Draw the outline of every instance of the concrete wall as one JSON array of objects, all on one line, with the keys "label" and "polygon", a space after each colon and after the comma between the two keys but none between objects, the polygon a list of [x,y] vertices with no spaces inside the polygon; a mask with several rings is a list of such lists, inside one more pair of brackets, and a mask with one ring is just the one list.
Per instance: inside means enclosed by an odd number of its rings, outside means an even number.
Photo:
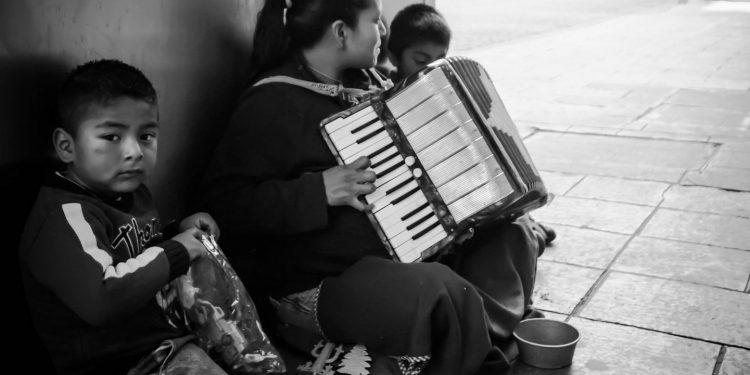
[{"label": "concrete wall", "polygon": [[203,171],[211,150],[226,124],[235,100],[244,82],[257,12],[262,4],[262,0],[99,0],[1,0],[0,6],[0,91],[3,105],[0,110],[0,167],[9,168],[48,153],[50,140],[48,136],[54,92],[65,73],[74,66],[88,60],[99,58],[117,58],[140,68],[152,80],[160,99],[160,117],[162,129],[157,172],[150,183],[167,218],[182,214],[187,198]]},{"label": "concrete wall", "polygon": [[[205,169],[213,147],[224,129],[236,98],[245,80],[257,12],[263,4],[261,0],[1,0],[0,5],[0,168],[3,176],[14,176],[2,179],[3,192],[25,190],[16,184],[33,177],[40,160],[50,156],[50,135],[55,92],[65,73],[80,63],[96,58],[117,58],[140,68],[153,82],[160,98],[161,136],[157,172],[150,183],[166,219],[183,214]],[[411,1],[402,0],[384,0],[384,8],[387,19]]]}]

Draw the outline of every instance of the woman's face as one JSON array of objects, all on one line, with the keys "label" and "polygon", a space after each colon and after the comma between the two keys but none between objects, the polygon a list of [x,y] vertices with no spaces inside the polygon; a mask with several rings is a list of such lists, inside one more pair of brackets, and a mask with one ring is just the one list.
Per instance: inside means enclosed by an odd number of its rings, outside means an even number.
[{"label": "woman's face", "polygon": [[357,24],[352,30],[351,37],[347,40],[346,51],[350,61],[349,68],[367,68],[375,66],[380,50],[381,34],[385,33],[385,27],[381,19],[382,13],[382,5],[380,0],[373,0],[371,6],[360,12]]}]

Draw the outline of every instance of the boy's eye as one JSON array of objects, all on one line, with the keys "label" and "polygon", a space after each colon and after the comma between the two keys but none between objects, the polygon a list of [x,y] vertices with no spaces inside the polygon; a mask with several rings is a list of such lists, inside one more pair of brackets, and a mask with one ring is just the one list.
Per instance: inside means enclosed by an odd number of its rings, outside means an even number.
[{"label": "boy's eye", "polygon": [[101,138],[111,142],[120,140],[120,136],[115,134],[106,134],[102,136],[101,137]]},{"label": "boy's eye", "polygon": [[155,133],[145,133],[141,135],[140,138],[143,141],[152,141],[157,138]]}]

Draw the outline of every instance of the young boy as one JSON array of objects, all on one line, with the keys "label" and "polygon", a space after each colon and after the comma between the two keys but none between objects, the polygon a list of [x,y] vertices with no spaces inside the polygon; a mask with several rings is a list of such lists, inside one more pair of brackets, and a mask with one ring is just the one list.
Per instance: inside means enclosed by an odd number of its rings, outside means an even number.
[{"label": "young boy", "polygon": [[440,13],[429,5],[417,3],[408,6],[398,12],[391,23],[390,34],[388,38],[387,49],[389,59],[396,69],[390,78],[395,83],[420,70],[430,63],[446,56],[448,51],[451,37],[451,31],[446,21]]},{"label": "young boy", "polygon": [[218,228],[209,214],[197,213],[179,222],[180,233],[170,239],[163,238],[161,222],[145,183],[155,166],[159,130],[156,92],[146,77],[136,68],[115,60],[101,60],[82,65],[74,70],[63,84],[58,103],[61,124],[53,133],[54,149],[66,168],[51,176],[41,189],[26,223],[20,246],[20,261],[26,294],[35,326],[59,372],[63,374],[124,374],[138,365],[139,371],[147,371],[149,354],[161,346],[164,354],[191,362],[199,373],[219,374],[224,372],[193,344],[187,344],[178,351],[177,345],[188,331],[169,323],[156,297],[164,285],[186,272],[190,263],[206,251],[199,239],[201,233],[218,234]]}]

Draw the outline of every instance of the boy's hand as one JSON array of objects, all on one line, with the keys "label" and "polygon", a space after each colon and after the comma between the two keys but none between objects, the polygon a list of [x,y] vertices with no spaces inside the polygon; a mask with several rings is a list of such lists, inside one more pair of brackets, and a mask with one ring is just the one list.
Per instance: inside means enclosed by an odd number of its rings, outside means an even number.
[{"label": "boy's hand", "polygon": [[328,205],[335,206],[349,205],[360,211],[372,210],[372,204],[366,204],[358,199],[361,195],[371,194],[375,189],[374,182],[376,178],[375,172],[365,169],[371,164],[367,157],[362,156],[355,160],[350,164],[331,168],[323,172],[323,177]]},{"label": "boy's hand", "polygon": [[188,229],[173,237],[172,239],[182,244],[187,250],[191,261],[201,256],[207,252],[206,248],[203,244],[200,239],[201,235],[205,235],[205,232],[197,228],[193,227]]},{"label": "boy's hand", "polygon": [[212,217],[206,213],[200,212],[189,216],[184,219],[180,222],[179,229],[180,231],[184,231],[192,228],[196,228],[210,235],[214,235],[214,237],[218,240],[220,233],[218,226]]}]

